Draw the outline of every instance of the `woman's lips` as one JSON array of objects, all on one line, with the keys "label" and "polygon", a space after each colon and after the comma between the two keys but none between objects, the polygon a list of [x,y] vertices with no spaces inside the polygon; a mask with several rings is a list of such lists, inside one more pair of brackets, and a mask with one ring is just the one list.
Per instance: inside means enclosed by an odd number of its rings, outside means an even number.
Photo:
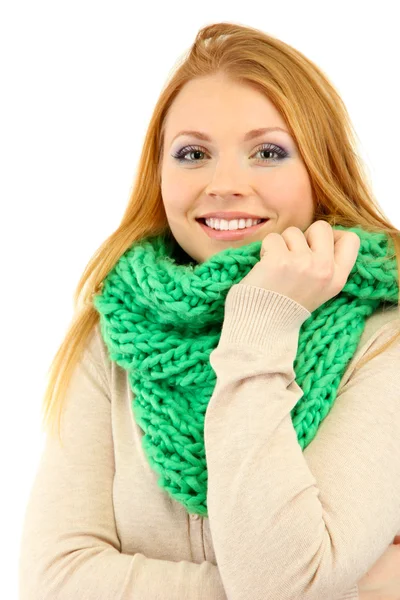
[{"label": "woman's lips", "polygon": [[236,240],[241,239],[255,232],[263,226],[269,219],[267,219],[258,224],[248,228],[233,230],[216,230],[209,227],[203,221],[199,220],[197,221],[202,228],[209,237],[214,239],[226,241],[232,241]]}]

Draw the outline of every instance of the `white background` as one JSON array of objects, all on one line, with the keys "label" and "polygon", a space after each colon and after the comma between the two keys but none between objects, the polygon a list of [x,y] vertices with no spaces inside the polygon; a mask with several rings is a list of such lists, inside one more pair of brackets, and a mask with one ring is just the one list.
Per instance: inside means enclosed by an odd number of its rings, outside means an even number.
[{"label": "white background", "polygon": [[2,598],[17,599],[17,569],[23,516],[44,441],[40,414],[48,367],[71,321],[73,292],[87,262],[104,239],[116,229],[127,204],[148,123],[161,89],[176,62],[192,43],[199,28],[214,22],[225,21],[257,27],[297,48],[321,67],[342,95],[360,140],[359,150],[367,165],[377,198],[396,227],[400,229],[399,171],[400,105],[399,71],[400,43],[398,33],[397,2],[391,1],[280,2],[160,2],[43,1],[2,3],[0,7],[0,91],[1,307],[2,400],[1,439]]}]

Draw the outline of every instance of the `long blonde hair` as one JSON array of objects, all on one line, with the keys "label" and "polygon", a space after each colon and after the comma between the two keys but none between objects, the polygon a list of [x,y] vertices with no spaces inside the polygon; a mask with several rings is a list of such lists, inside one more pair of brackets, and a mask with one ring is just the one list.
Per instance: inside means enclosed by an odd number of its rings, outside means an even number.
[{"label": "long blonde hair", "polygon": [[[74,313],[71,324],[49,368],[48,382],[43,401],[44,428],[53,433],[57,415],[59,435],[62,405],[73,371],[81,356],[89,336],[99,319],[99,315],[92,302],[92,296],[100,291],[104,279],[128,248],[135,242],[150,235],[158,235],[169,230],[161,194],[160,177],[166,115],[175,98],[185,84],[195,78],[223,73],[233,81],[253,86],[257,90],[263,92],[281,113],[297,145],[309,173],[315,205],[315,220],[322,219],[333,225],[353,226],[358,225],[371,232],[385,232],[393,240],[399,276],[400,272],[400,233],[383,213],[369,186],[362,162],[356,151],[355,135],[345,106],[338,93],[321,70],[310,60],[289,45],[254,28],[224,22],[206,26],[200,29],[192,46],[177,64],[174,72],[165,86],[155,107],[147,132],[129,202],[119,226],[102,244],[87,263],[74,294]],[[400,330],[369,358],[373,358],[400,337]]]}]

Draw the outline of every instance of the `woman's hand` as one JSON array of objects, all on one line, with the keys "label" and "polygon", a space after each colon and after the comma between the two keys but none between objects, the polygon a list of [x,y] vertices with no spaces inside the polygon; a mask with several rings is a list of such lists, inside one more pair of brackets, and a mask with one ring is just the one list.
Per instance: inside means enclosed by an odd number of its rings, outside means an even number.
[{"label": "woman's hand", "polygon": [[274,291],[293,299],[311,312],[339,293],[343,288],[356,261],[361,242],[359,236],[354,232],[335,230],[325,221],[320,220],[313,223],[304,233],[298,228],[292,226],[284,230],[282,234],[271,232],[263,240],[260,255],[260,260],[239,283],[252,285]]},{"label": "woman's hand", "polygon": [[358,583],[359,595],[359,600],[400,600],[400,536],[396,536],[393,542],[378,560]]}]

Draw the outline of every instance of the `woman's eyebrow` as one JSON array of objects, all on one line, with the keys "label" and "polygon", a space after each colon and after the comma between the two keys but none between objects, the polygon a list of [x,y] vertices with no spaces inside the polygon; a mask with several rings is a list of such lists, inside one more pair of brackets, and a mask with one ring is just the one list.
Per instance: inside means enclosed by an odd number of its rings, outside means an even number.
[{"label": "woman's eyebrow", "polygon": [[[282,131],[290,136],[290,133],[286,130],[278,126],[276,127],[259,128],[251,130],[244,135],[243,141],[247,141],[255,138],[272,131]],[[181,131],[172,138],[171,145],[177,137],[184,135],[191,135],[205,141],[211,142],[212,138],[205,133],[199,131],[191,130],[185,130]]]}]

